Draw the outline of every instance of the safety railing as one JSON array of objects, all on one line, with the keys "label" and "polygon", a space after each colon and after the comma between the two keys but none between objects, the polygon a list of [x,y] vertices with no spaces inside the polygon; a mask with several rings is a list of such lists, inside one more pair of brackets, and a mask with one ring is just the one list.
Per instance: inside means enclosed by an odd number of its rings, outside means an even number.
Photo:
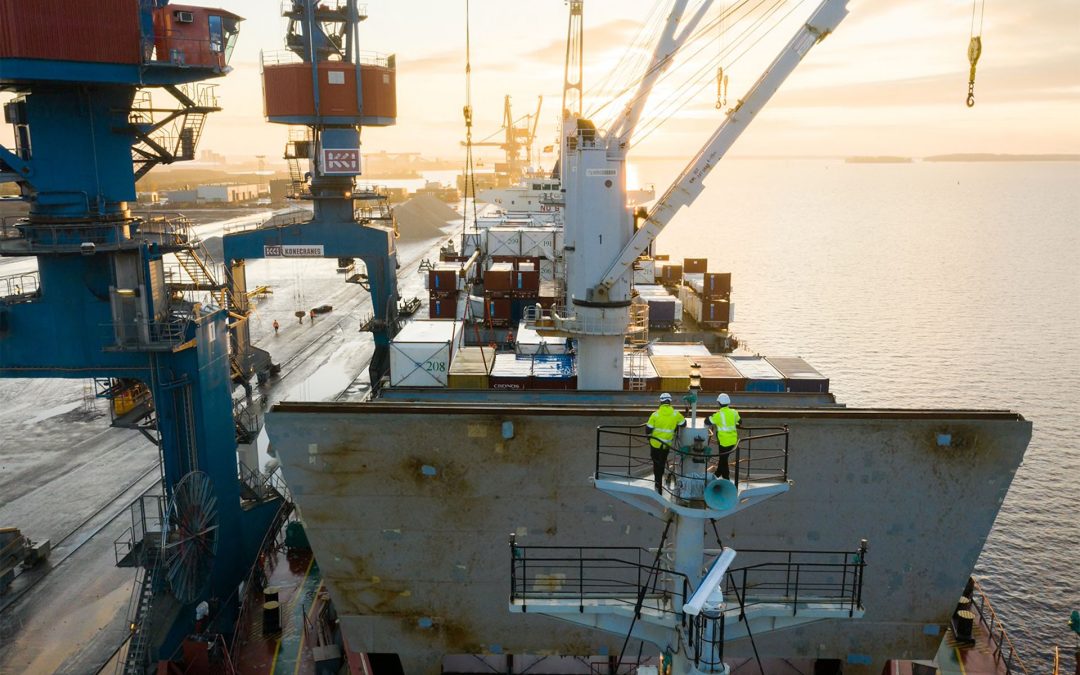
[{"label": "safety railing", "polygon": [[115,561],[119,563],[133,552],[140,543],[145,543],[147,533],[162,533],[164,526],[164,501],[161,495],[144,495],[131,504],[129,509],[131,524],[114,542],[114,549]]},{"label": "safety railing", "polygon": [[40,296],[40,275],[37,271],[33,272],[11,275],[0,277],[0,300],[9,304],[29,301]]},{"label": "safety railing", "polygon": [[1006,675],[1018,674],[1027,675],[1027,671],[1004,627],[993,608],[987,595],[975,579],[971,578],[973,589],[971,605],[979,617],[981,623],[988,630],[988,638],[993,648],[993,657],[996,663],[1003,668]]},{"label": "safety railing", "polygon": [[[315,3],[316,19],[323,20],[334,15],[343,15],[347,12],[349,0],[309,0]],[[293,0],[281,0],[281,12],[283,16],[293,18],[300,18],[306,10],[304,3]],[[364,18],[368,16],[366,4],[357,4],[358,18]]]},{"label": "safety railing", "polygon": [[259,222],[244,222],[225,226],[224,231],[224,235],[233,234],[261,229],[267,229],[298,224],[310,221],[313,216],[312,211],[304,209],[297,209],[282,213],[276,214],[267,220]]},{"label": "safety railing", "polygon": [[[526,611],[530,600],[535,603],[556,601],[584,612],[585,605],[599,602],[647,609],[686,622],[682,608],[693,589],[685,576],[667,567],[654,565],[655,550],[625,547],[585,547],[521,546],[510,536],[511,578],[510,600]],[[826,606],[850,616],[862,609],[862,593],[867,547],[864,539],[856,551],[738,550],[738,558],[748,560],[750,564],[727,571],[722,589],[725,597],[737,600],[742,613],[756,606],[769,605],[769,615],[798,615],[800,604],[812,603],[816,610]]]},{"label": "safety railing", "polygon": [[[263,67],[271,67],[309,63],[294,51],[286,49],[265,51],[261,55],[261,63]],[[356,61],[360,66],[373,66],[391,69],[395,67],[395,55],[371,51],[358,51]],[[347,66],[352,64],[340,61],[323,61],[325,63],[337,66],[343,65]]]},{"label": "safety railing", "polygon": [[[728,461],[731,478],[736,486],[748,483],[782,483],[787,481],[788,431],[786,427],[757,427],[740,429],[740,440],[735,449],[725,457],[707,443],[699,447],[677,447],[658,439],[658,453],[666,454],[661,492],[667,499],[690,505],[704,506],[704,490],[717,471],[717,461]],[[595,478],[600,480],[654,479],[652,439],[646,430],[646,424],[620,426],[610,425],[597,427]]]},{"label": "safety railing", "polygon": [[856,551],[762,550],[738,550],[739,559],[752,560],[751,564],[729,571],[725,580],[724,593],[734,592],[746,609],[761,604],[778,605],[790,605],[791,616],[797,616],[800,602],[814,604],[817,608],[828,606],[841,611],[846,610],[849,617],[862,608],[862,592],[867,550],[867,540],[862,540]]},{"label": "safety railing", "polygon": [[530,329],[542,331],[550,330],[579,335],[609,336],[635,334],[642,330],[640,326],[634,324],[628,315],[619,319],[583,317],[575,315],[571,316],[561,316],[554,308],[546,309],[538,305],[533,305],[523,308],[523,318]]},{"label": "safety railing", "polygon": [[[581,613],[587,603],[602,601],[606,604],[621,604],[632,610],[639,605],[643,590],[646,600],[640,605],[675,619],[688,596],[689,584],[685,575],[654,564],[655,553],[642,548],[626,547],[588,547],[518,546],[513,534],[510,539],[511,565],[510,600],[527,612],[529,601],[561,601],[572,606],[575,602]],[[672,598],[670,590],[673,585],[680,590]]]}]

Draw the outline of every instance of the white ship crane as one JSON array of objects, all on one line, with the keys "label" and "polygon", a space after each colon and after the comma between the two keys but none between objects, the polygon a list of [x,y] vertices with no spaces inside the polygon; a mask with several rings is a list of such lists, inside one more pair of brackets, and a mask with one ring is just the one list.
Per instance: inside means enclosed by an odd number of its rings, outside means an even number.
[{"label": "white ship crane", "polygon": [[[622,347],[628,328],[630,297],[630,269],[640,253],[648,248],[681,207],[690,205],[703,189],[703,180],[815,44],[832,32],[847,14],[846,0],[823,0],[750,89],[731,111],[655,206],[636,232],[626,199],[625,159],[650,94],[680,48],[695,37],[696,28],[710,2],[684,20],[687,0],[676,0],[665,22],[650,63],[635,94],[615,122],[606,130],[565,108],[560,166],[565,194],[565,256],[567,269],[565,311],[533,316],[537,329],[554,331],[575,337],[578,345],[578,388],[586,390],[619,390],[622,385]],[[575,17],[580,21],[580,3],[573,3],[568,46],[568,73],[575,50],[580,50],[583,38],[573,30]]]}]

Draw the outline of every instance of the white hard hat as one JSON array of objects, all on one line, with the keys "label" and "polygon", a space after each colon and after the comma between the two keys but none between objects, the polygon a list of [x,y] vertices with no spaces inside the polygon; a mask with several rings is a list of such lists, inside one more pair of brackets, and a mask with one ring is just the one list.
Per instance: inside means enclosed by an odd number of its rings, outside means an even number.
[{"label": "white hard hat", "polygon": [[672,397],[670,393],[662,393],[659,398],[660,402],[670,402],[672,401]]},{"label": "white hard hat", "polygon": [[721,393],[717,398],[717,403],[722,406],[729,405],[730,403],[730,397],[725,393]]}]

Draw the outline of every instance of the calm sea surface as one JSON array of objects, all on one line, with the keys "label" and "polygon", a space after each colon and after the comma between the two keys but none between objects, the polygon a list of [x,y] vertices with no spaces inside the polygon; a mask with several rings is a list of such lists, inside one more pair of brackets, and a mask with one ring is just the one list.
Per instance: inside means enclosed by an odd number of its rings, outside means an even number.
[{"label": "calm sea surface", "polygon": [[[976,569],[1021,652],[1035,671],[1047,671],[1052,645],[1072,646],[1066,623],[1069,611],[1080,604],[1080,163],[969,163],[847,164],[838,160],[732,160],[723,162],[706,181],[707,189],[690,210],[684,210],[662,235],[659,249],[676,257],[709,257],[710,268],[733,272],[736,333],[751,350],[765,354],[802,356],[832,379],[832,392],[848,406],[1010,408],[1034,422],[1034,436]],[[672,162],[644,162],[635,166],[641,182],[666,186],[682,166]]]}]

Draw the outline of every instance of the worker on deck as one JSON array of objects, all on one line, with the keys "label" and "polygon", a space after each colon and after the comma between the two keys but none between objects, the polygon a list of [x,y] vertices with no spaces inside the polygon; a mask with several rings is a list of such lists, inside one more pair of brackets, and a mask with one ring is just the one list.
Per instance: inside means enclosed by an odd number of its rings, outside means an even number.
[{"label": "worker on deck", "polygon": [[717,412],[707,418],[705,422],[706,426],[711,428],[715,433],[719,448],[718,464],[714,472],[715,477],[730,480],[729,463],[729,458],[739,441],[737,428],[742,425],[740,415],[735,409],[730,407],[730,397],[725,393],[718,395],[717,402],[720,408]]},{"label": "worker on deck", "polygon": [[280,328],[279,322],[275,319],[272,324],[273,329],[276,336],[279,332],[279,328]]},{"label": "worker on deck", "polygon": [[662,393],[660,397],[660,406],[650,417],[646,426],[650,439],[650,454],[652,459],[656,491],[661,495],[664,472],[670,448],[675,445],[676,434],[686,423],[685,417],[671,406],[672,396],[668,393]]}]

